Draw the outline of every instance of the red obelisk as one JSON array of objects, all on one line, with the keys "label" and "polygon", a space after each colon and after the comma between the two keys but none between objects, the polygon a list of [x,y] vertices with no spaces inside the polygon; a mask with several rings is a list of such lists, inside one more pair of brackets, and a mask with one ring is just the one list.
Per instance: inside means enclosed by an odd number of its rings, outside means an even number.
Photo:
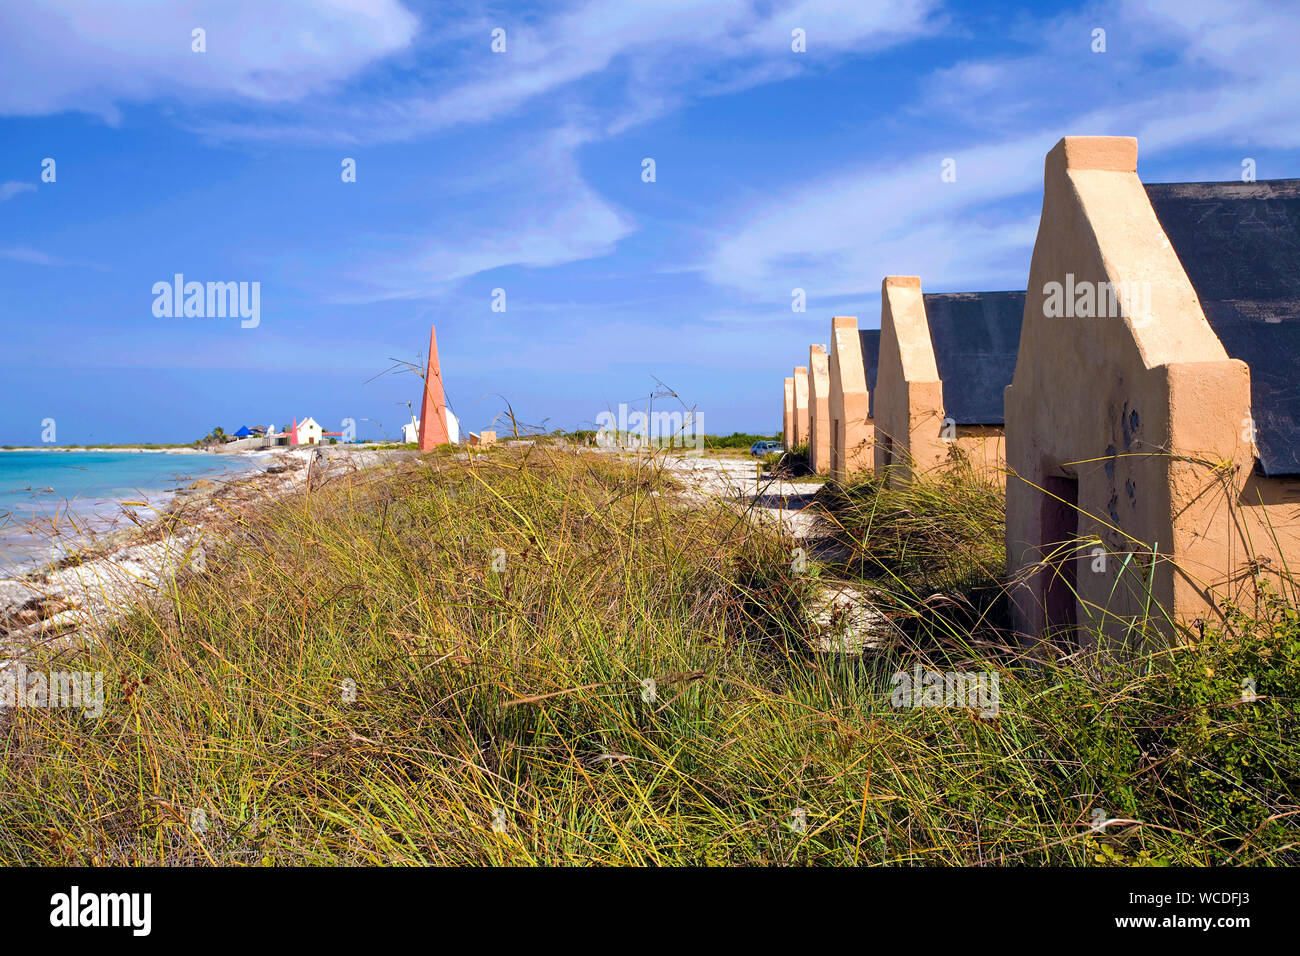
[{"label": "red obelisk", "polygon": [[450,439],[447,426],[445,408],[445,396],[440,371],[436,339],[436,327],[431,326],[427,365],[421,407],[418,439],[420,452],[429,451],[438,445],[448,443]]}]

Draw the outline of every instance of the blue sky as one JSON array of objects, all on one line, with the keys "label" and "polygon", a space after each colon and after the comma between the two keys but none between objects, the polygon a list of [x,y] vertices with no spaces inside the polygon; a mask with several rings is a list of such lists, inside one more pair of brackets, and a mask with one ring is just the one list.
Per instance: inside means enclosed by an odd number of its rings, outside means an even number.
[{"label": "blue sky", "polygon": [[[39,444],[43,419],[54,418],[59,442],[190,441],[211,429],[313,416],[330,429],[353,417],[362,435],[395,434],[420,386],[411,374],[371,378],[398,359],[419,360],[435,322],[449,400],[468,428],[487,427],[509,402],[523,423],[588,428],[603,409],[641,401],[662,382],[701,412],[708,432],[779,431],[779,382],[842,313],[878,326],[881,277],[920,274],[927,292],[1023,288],[1038,220],[1043,156],[1062,135],[1136,135],[1144,180],[1235,180],[1250,157],[1260,179],[1300,176],[1300,9],[1291,2],[1168,0],[1098,4],[840,0],[628,0],[547,4],[310,0],[45,0],[0,7],[0,444]],[[189,280],[260,282],[262,311],[256,329],[229,318],[155,317],[152,286],[180,272]],[[806,290],[807,312],[791,311],[792,289]],[[340,179],[345,157],[356,159],[357,182]],[[192,51],[193,29],[206,30],[206,52]],[[41,181],[44,158],[55,159],[56,181]],[[791,50],[793,29],[806,32],[806,52]],[[655,159],[656,182],[642,181],[644,158]],[[505,53],[490,49],[496,28],[505,30]],[[496,288],[505,289],[505,312],[490,309]],[[1093,52],[1095,29],[1105,30],[1105,53]],[[947,158],[955,160],[955,182],[940,177]]]}]

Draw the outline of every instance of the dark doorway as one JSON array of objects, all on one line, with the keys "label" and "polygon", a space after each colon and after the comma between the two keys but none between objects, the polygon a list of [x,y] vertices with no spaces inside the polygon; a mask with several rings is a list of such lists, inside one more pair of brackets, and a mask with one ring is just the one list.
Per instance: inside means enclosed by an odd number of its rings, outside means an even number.
[{"label": "dark doorway", "polygon": [[1047,477],[1043,482],[1044,494],[1040,522],[1040,539],[1044,559],[1049,567],[1044,571],[1045,579],[1042,595],[1046,634],[1049,638],[1069,637],[1077,625],[1078,509],[1078,479],[1073,477]]}]

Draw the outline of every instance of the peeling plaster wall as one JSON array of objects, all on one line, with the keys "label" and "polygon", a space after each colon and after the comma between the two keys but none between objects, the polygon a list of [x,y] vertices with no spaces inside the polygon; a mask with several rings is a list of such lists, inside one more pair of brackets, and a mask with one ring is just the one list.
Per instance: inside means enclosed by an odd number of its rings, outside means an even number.
[{"label": "peeling plaster wall", "polygon": [[[1229,359],[1204,318],[1192,288],[1158,223],[1136,172],[1136,140],[1116,137],[1072,137],[1059,142],[1046,159],[1043,208],[1033,256],[1015,378],[1006,391],[1007,517],[1007,553],[1016,628],[1031,639],[1047,635],[1054,624],[1100,625],[1109,640],[1124,641],[1130,625],[1153,599],[1182,621],[1210,615],[1212,592],[1239,578],[1249,533],[1259,553],[1279,557],[1262,525],[1270,520],[1292,562],[1300,558],[1297,518],[1300,485],[1253,477],[1254,447],[1243,439],[1242,423],[1250,413],[1249,371],[1243,363]],[[1134,309],[1133,298],[1120,294],[1118,314],[1062,317],[1048,313],[1051,283],[1109,283],[1120,291],[1149,285],[1151,310]],[[1058,582],[1072,578],[1079,597],[1064,599]],[[1077,544],[1061,550],[1062,527]],[[1245,505],[1250,494],[1277,503]],[[1077,511],[1059,503],[1076,496]]]},{"label": "peeling plaster wall", "polygon": [[871,471],[874,465],[875,424],[870,415],[870,397],[865,376],[861,344],[856,317],[833,316],[828,360],[829,393],[828,412],[832,442],[829,468],[833,476],[842,480],[853,474]]}]

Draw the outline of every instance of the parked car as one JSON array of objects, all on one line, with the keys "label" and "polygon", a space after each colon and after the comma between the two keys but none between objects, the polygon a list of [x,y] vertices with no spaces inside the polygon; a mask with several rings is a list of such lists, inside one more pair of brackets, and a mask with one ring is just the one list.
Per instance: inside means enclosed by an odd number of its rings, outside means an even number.
[{"label": "parked car", "polygon": [[784,453],[785,448],[782,442],[768,440],[755,442],[751,447],[750,452],[752,456],[759,457],[763,457],[769,454],[777,454]]}]

